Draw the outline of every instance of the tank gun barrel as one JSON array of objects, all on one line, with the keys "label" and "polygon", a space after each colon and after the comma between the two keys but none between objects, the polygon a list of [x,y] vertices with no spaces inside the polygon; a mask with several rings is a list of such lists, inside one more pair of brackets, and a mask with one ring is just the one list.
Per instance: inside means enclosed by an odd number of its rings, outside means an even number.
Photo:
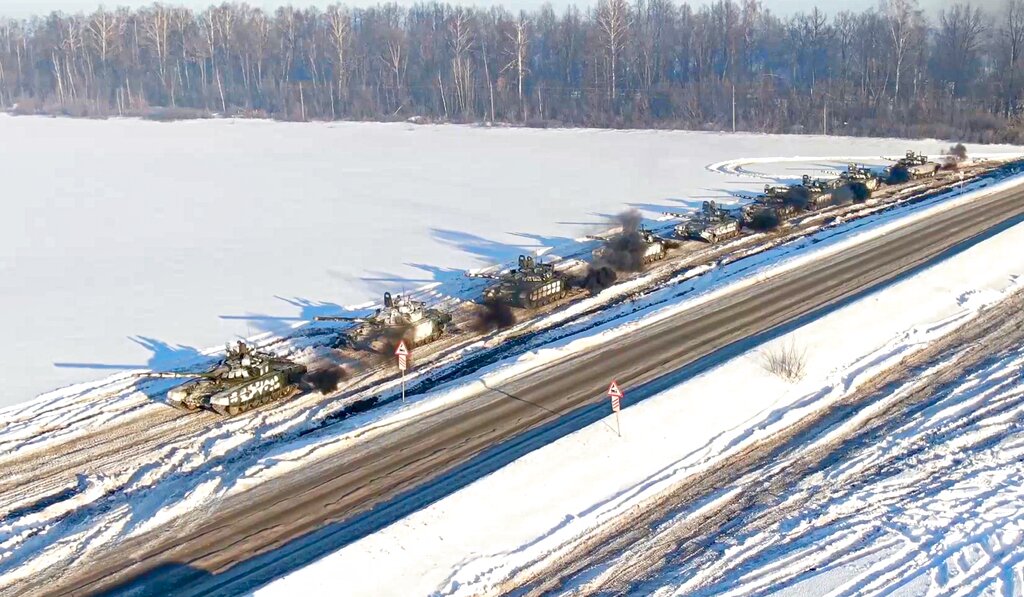
[{"label": "tank gun barrel", "polygon": [[209,373],[203,372],[144,372],[131,375],[135,378],[174,378],[178,379],[213,378],[215,377]]},{"label": "tank gun barrel", "polygon": [[349,322],[361,322],[366,321],[366,318],[357,317],[337,316],[315,316],[314,321],[334,322],[338,321]]},{"label": "tank gun barrel", "polygon": [[472,273],[466,272],[466,277],[470,278],[491,279],[496,280],[501,278],[501,276],[497,274],[483,273]]}]

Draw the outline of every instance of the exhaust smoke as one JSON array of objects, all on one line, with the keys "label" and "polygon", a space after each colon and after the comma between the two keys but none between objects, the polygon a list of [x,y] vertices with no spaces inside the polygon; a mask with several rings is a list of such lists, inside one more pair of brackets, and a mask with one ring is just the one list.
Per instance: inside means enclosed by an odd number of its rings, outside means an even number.
[{"label": "exhaust smoke", "polygon": [[327,359],[323,359],[310,366],[308,371],[302,376],[302,384],[309,389],[314,389],[325,395],[336,391],[340,383],[349,377],[343,367]]},{"label": "exhaust smoke", "polygon": [[621,226],[621,232],[608,239],[603,246],[598,267],[607,267],[617,271],[630,272],[637,272],[643,270],[643,261],[647,246],[639,232],[642,219],[639,211],[631,210],[618,215],[616,219]]},{"label": "exhaust smoke", "polygon": [[586,274],[573,280],[571,285],[585,289],[593,295],[613,285],[618,277],[615,270],[607,266],[590,264]]},{"label": "exhaust smoke", "polygon": [[470,328],[477,332],[482,333],[492,332],[510,327],[516,323],[516,318],[510,307],[502,302],[491,300],[487,300],[478,308],[474,314],[474,320],[470,323]]}]

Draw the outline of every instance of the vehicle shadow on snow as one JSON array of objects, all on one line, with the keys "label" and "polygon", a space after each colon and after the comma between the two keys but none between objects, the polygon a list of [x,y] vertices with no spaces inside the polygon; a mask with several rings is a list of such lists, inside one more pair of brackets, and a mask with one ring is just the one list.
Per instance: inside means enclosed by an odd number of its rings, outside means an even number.
[{"label": "vehicle shadow on snow", "polygon": [[299,297],[290,298],[279,296],[274,297],[297,309],[298,313],[292,316],[279,316],[255,313],[232,315],[234,314],[223,314],[218,317],[223,320],[237,320],[250,322],[257,329],[261,332],[267,332],[277,335],[288,334],[297,323],[313,320],[316,316],[361,316],[366,315],[366,310],[349,311],[335,303],[320,301]]},{"label": "vehicle shadow on snow", "polygon": [[200,351],[191,346],[175,345],[153,338],[144,336],[128,337],[133,342],[151,352],[152,354],[145,363],[137,364],[104,363],[66,362],[53,362],[54,366],[60,368],[101,369],[114,370],[137,369],[164,369],[188,363],[205,357]]},{"label": "vehicle shadow on snow", "polygon": [[436,240],[454,247],[475,257],[477,261],[484,264],[501,263],[512,260],[516,255],[526,252],[531,252],[534,248],[526,245],[515,245],[492,240],[473,234],[454,230],[431,228],[431,236]]}]

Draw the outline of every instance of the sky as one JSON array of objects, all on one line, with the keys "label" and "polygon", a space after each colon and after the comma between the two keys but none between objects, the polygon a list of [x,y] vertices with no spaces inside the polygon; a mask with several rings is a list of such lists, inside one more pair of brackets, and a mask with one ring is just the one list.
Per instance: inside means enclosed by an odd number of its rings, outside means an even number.
[{"label": "sky", "polygon": [[[0,16],[19,18],[46,13],[56,10],[67,12],[90,12],[102,4],[109,7],[120,6],[141,6],[153,4],[153,0],[108,0],[104,2],[97,0],[0,0]],[[829,13],[845,9],[858,11],[877,6],[879,0],[763,0],[764,6],[779,14],[788,14],[809,10],[816,6]],[[512,10],[537,8],[546,0],[447,0],[452,4],[475,5],[501,4]],[[324,6],[334,3],[334,0],[248,0],[248,4],[268,9],[272,9],[289,3],[298,6]],[[212,4],[220,4],[219,0],[167,0],[167,4],[204,8]],[[582,6],[596,3],[596,0],[549,0],[556,10],[572,3]],[[931,10],[952,4],[954,0],[921,0],[921,6]],[[380,0],[343,0],[342,4],[356,6],[377,4]],[[973,4],[981,6],[998,5],[1002,0],[973,0]],[[413,4],[417,0],[396,0],[401,5]],[[687,0],[691,4],[703,4],[712,0]]]}]

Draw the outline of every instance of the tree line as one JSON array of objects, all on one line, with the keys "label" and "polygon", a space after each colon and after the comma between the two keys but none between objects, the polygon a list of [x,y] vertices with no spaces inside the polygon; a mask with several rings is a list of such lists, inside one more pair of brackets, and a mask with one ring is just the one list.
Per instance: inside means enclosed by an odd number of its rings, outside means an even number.
[{"label": "tree line", "polygon": [[935,14],[926,14],[915,0],[882,0],[876,9],[828,15],[817,9],[787,17],[776,15],[757,0],[721,0],[697,7],[671,0],[602,0],[594,7],[512,12],[498,6],[482,10],[432,2],[403,7],[391,3],[358,9],[336,4],[325,9],[282,7],[271,13],[239,3],[225,3],[199,11],[158,3],[147,7],[0,20],[0,103],[18,112],[82,116],[141,115],[174,118],[214,113],[296,120],[331,119],[507,122],[535,126],[670,127],[694,129],[954,137],[966,140],[1024,142],[1024,72],[1024,0],[1005,0],[984,9],[965,0]]}]

